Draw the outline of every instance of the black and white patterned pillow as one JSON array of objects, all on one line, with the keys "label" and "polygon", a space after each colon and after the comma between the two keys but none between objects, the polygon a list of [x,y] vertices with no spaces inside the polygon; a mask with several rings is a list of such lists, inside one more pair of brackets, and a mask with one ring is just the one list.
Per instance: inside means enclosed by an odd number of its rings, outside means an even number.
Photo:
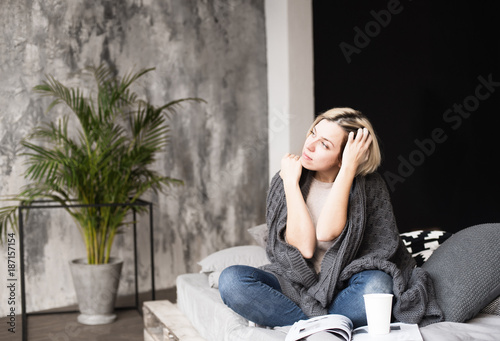
[{"label": "black and white patterned pillow", "polygon": [[495,315],[500,315],[500,296],[494,300],[487,306],[481,310],[481,313],[483,313]]},{"label": "black and white patterned pillow", "polygon": [[403,241],[409,252],[415,260],[419,267],[423,265],[424,263],[437,248],[447,239],[453,234],[445,231],[433,230],[418,230],[416,231],[401,233],[401,237]]}]

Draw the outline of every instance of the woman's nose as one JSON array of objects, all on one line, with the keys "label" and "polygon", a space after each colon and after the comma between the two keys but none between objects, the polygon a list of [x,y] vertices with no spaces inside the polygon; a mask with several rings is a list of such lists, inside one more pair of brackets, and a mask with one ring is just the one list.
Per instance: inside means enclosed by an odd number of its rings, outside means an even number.
[{"label": "woman's nose", "polygon": [[312,152],[314,151],[315,146],[315,142],[316,141],[313,140],[309,141],[306,145],[306,149]]}]

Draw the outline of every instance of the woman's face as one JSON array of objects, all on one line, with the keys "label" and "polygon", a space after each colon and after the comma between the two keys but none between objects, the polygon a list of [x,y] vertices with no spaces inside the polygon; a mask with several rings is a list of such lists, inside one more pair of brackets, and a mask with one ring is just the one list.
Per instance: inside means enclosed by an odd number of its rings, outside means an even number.
[{"label": "woman's face", "polygon": [[317,124],[312,130],[306,140],[302,152],[301,162],[303,167],[309,170],[315,171],[328,177],[331,174],[334,178],[340,168],[339,156],[341,152],[341,147],[347,133],[336,123],[324,119]]}]

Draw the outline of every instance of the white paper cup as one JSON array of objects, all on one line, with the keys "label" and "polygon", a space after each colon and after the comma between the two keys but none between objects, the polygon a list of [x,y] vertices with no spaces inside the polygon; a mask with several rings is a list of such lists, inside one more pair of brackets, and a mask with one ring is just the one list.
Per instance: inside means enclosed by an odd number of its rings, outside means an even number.
[{"label": "white paper cup", "polygon": [[392,294],[365,294],[364,297],[365,307],[367,318],[368,326],[368,330],[369,334],[376,335],[381,335],[390,333],[390,328],[392,305]]}]

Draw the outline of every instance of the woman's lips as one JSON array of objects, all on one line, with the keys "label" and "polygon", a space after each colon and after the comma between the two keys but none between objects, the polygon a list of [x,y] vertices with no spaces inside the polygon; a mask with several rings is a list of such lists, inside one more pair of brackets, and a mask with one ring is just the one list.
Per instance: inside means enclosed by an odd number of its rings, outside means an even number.
[{"label": "woman's lips", "polygon": [[305,153],[303,153],[302,156],[305,160],[310,161],[313,159],[310,157]]}]

